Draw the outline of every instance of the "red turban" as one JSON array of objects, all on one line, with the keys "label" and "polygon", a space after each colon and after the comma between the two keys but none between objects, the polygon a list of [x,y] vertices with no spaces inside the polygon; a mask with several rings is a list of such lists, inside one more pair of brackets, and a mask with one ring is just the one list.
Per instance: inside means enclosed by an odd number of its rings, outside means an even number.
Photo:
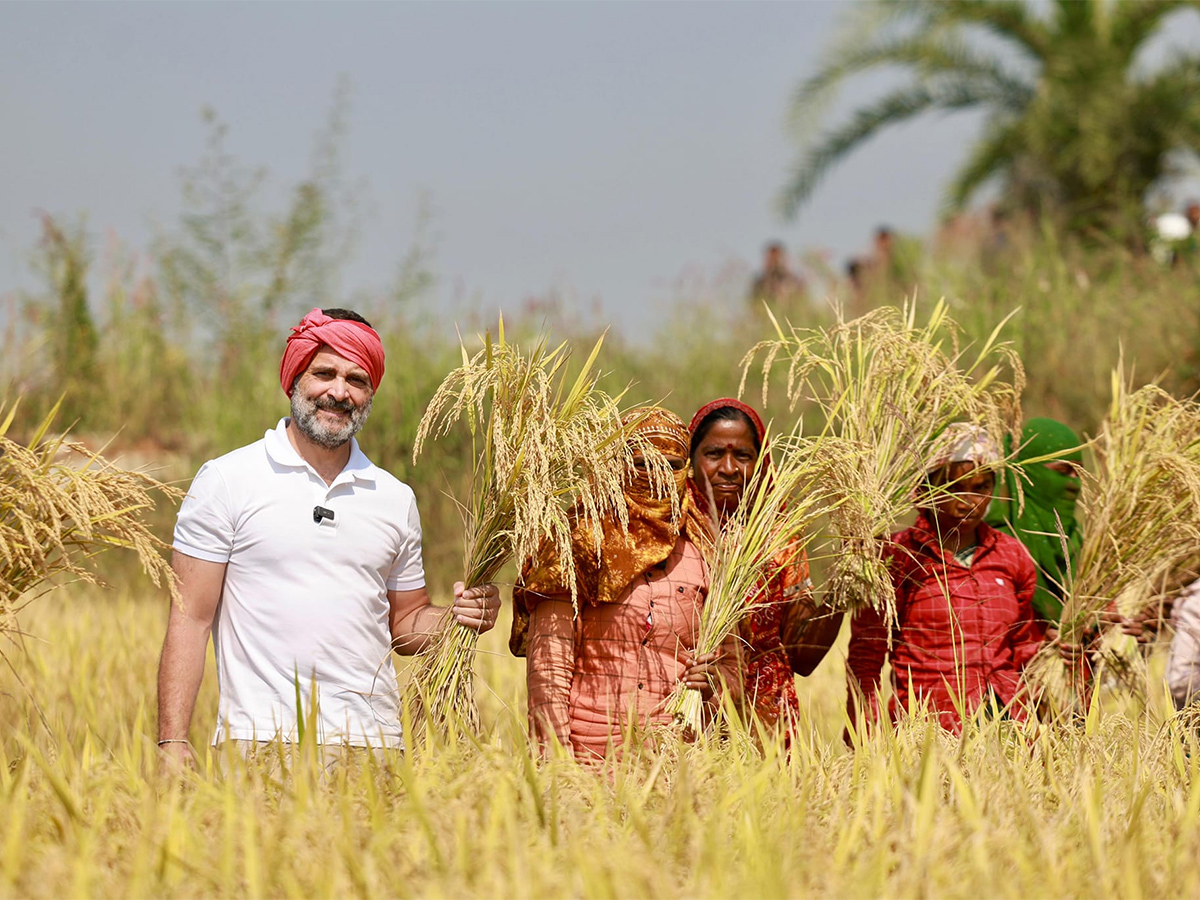
[{"label": "red turban", "polygon": [[377,390],[384,373],[384,352],[381,340],[376,331],[365,323],[328,317],[320,308],[314,308],[295,326],[287,340],[280,367],[280,382],[286,394],[291,398],[293,385],[297,376],[306,370],[321,345],[327,345],[342,356],[363,368],[368,373],[373,391]]}]

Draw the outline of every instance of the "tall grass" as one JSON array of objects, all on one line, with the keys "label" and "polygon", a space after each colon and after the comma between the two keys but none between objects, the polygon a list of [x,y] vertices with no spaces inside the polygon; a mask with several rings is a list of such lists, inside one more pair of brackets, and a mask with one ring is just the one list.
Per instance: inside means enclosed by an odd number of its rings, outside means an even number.
[{"label": "tall grass", "polygon": [[[123,592],[100,603],[91,591],[79,587],[29,612],[28,630],[36,635],[20,673],[42,687],[39,699],[48,727],[40,725],[30,697],[12,689],[12,675],[0,676],[0,897],[344,896],[581,897],[998,896],[1195,896],[1200,890],[1200,746],[1167,738],[1162,726],[1170,701],[1152,693],[1144,707],[1121,694],[1103,694],[1092,722],[1077,730],[1048,730],[1025,742],[995,721],[958,739],[917,724],[873,735],[853,754],[841,744],[843,681],[836,653],[803,685],[801,740],[788,755],[769,742],[763,756],[720,745],[629,754],[610,778],[565,759],[536,763],[524,739],[521,663],[502,652],[503,635],[485,635],[480,661],[484,731],[477,744],[436,744],[420,755],[388,757],[378,769],[353,764],[322,776],[303,753],[280,766],[227,765],[224,777],[205,770],[178,783],[156,776],[150,691],[166,609],[166,598]],[[210,678],[201,692],[194,734],[210,735],[216,711],[215,686]]]}]

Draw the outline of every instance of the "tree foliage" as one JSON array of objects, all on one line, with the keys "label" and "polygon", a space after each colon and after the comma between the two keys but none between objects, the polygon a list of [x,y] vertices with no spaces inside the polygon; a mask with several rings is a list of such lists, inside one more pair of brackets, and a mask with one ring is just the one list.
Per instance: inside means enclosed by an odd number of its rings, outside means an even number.
[{"label": "tree foliage", "polygon": [[866,72],[899,69],[907,80],[854,111],[843,122],[807,141],[782,198],[785,212],[794,216],[829,169],[880,131],[932,111],[983,110],[984,131],[949,185],[947,201],[952,208],[963,207],[983,185],[998,181],[1010,205],[1041,214],[1052,213],[1074,232],[1117,227],[1139,211],[1146,194],[1158,180],[1172,173],[1180,151],[1194,154],[1200,147],[1200,52],[1174,52],[1152,61],[1146,45],[1164,32],[1170,18],[1184,9],[1200,10],[1200,0],[1055,0],[1047,5],[1017,0],[895,0],[855,12],[855,21],[819,70],[800,85],[791,101],[794,124],[806,129],[842,83]]},{"label": "tree foliage", "polygon": [[84,220],[63,226],[48,213],[42,213],[42,237],[34,262],[45,279],[50,293],[49,306],[52,310],[47,322],[47,341],[56,390],[64,396],[63,406],[66,416],[73,420],[84,413],[91,399],[96,374],[97,332],[89,306],[87,281],[89,262],[88,239]]}]

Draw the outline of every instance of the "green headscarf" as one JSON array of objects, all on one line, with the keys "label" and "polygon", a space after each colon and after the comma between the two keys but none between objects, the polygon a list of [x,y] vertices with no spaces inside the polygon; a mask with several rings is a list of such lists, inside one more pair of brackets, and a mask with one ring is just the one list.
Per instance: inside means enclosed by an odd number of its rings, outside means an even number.
[{"label": "green headscarf", "polygon": [[[1017,474],[1010,470],[1004,476],[1008,497],[994,500],[987,518],[989,524],[1018,538],[1029,551],[1038,567],[1037,584],[1033,605],[1038,617],[1057,624],[1063,606],[1061,594],[1067,571],[1066,557],[1074,561],[1082,545],[1082,535],[1074,514],[1080,480],[1051,470],[1041,463],[1023,466],[1025,460],[1072,450],[1058,458],[1078,464],[1082,464],[1082,452],[1077,434],[1066,425],[1049,418],[1037,418],[1027,421],[1022,437],[1022,444],[1012,465],[1021,469],[1026,477],[1022,482],[1025,508],[1017,515]],[[1063,544],[1058,532],[1058,519],[1066,536],[1067,555],[1064,559]],[[1006,451],[1011,452],[1011,437],[1006,442]]]}]

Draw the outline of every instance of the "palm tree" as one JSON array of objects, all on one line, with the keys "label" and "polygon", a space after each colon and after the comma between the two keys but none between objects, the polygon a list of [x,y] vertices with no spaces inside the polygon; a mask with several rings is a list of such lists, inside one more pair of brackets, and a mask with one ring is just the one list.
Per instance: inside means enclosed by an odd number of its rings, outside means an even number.
[{"label": "palm tree", "polygon": [[864,28],[842,40],[826,64],[797,89],[791,106],[796,125],[808,124],[834,89],[851,77],[872,70],[898,67],[911,76],[909,82],[853,112],[847,121],[809,142],[782,197],[785,214],[792,218],[828,169],[878,132],[928,111],[982,110],[986,113],[983,133],[948,188],[948,206],[960,209],[983,184],[999,181],[1009,204],[1036,212],[1053,212],[1074,232],[1113,227],[1141,209],[1146,193],[1186,154],[1200,150],[1200,54],[1179,52],[1151,67],[1142,51],[1163,30],[1167,17],[1182,8],[1200,9],[1200,0],[1056,0],[1046,5],[1014,0],[895,0],[869,8]]}]

